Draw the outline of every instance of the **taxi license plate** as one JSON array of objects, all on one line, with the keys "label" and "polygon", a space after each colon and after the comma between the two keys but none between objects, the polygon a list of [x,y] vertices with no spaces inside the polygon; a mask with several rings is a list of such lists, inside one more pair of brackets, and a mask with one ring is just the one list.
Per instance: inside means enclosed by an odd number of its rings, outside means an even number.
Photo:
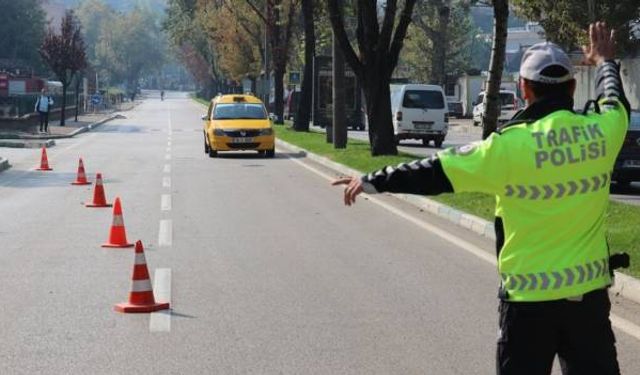
[{"label": "taxi license plate", "polygon": [[626,160],[625,162],[624,160],[623,167],[625,167],[640,168],[640,160]]},{"label": "taxi license plate", "polygon": [[254,142],[254,138],[250,137],[243,137],[241,138],[232,138],[232,143],[252,143]]}]

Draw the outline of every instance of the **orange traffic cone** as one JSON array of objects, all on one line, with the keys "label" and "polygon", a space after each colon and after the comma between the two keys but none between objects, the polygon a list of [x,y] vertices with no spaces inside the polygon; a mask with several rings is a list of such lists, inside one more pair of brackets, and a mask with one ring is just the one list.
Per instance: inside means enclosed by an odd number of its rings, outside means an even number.
[{"label": "orange traffic cone", "polygon": [[41,163],[40,167],[35,170],[46,171],[50,171],[53,169],[49,167],[48,160],[48,159],[46,151],[46,147],[43,146],[42,148],[41,157]]},{"label": "orange traffic cone", "polygon": [[127,242],[125,228],[123,219],[121,206],[120,199],[116,198],[114,206],[113,215],[113,220],[112,225],[110,231],[108,242],[102,245],[102,247],[115,248],[123,248],[135,246]]},{"label": "orange traffic cone", "polygon": [[105,192],[104,190],[101,173],[97,173],[96,176],[96,185],[95,183],[93,202],[84,204],[87,207],[111,207],[112,205],[106,202]]},{"label": "orange traffic cone", "polygon": [[92,183],[88,181],[86,177],[85,171],[82,158],[79,158],[79,163],[76,180],[70,184],[75,185],[88,185]]},{"label": "orange traffic cone", "polygon": [[128,313],[144,313],[167,309],[171,306],[169,302],[156,302],[154,296],[144,253],[143,245],[141,241],[137,241],[135,245],[135,259],[132,278],[132,286],[128,302],[120,303],[115,305],[114,309],[119,312]]}]

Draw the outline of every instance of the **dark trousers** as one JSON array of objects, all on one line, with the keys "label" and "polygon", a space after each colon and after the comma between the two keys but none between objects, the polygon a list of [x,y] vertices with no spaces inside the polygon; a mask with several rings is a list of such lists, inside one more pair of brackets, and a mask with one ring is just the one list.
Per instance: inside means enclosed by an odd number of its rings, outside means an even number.
[{"label": "dark trousers", "polygon": [[48,121],[49,113],[47,112],[43,112],[39,111],[40,127],[40,131],[44,131],[44,132],[48,131]]},{"label": "dark trousers", "polygon": [[550,375],[554,358],[558,354],[563,375],[616,375],[620,373],[615,346],[615,339],[609,319],[609,314],[611,305],[607,291],[603,289],[590,292],[584,295],[581,302],[563,300],[543,302],[511,302],[501,301],[499,306],[500,326],[497,350],[497,375]]}]

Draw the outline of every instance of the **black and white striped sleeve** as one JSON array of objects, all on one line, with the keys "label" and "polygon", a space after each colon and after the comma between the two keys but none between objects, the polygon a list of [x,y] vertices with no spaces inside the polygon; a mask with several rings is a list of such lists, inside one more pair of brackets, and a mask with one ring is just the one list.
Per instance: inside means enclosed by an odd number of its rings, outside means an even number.
[{"label": "black and white striped sleeve", "polygon": [[620,102],[624,107],[628,116],[630,116],[630,105],[625,95],[619,71],[620,67],[614,60],[608,60],[599,65],[596,71],[596,87],[597,101],[602,103],[603,107],[602,109],[605,111],[618,107]]},{"label": "black and white striped sleeve", "polygon": [[389,166],[366,175],[362,176],[363,188],[366,193],[380,193],[384,192],[426,195],[435,195],[447,192],[453,192],[453,188],[442,167],[440,160],[436,157],[417,160],[408,163],[401,163],[395,167]]}]

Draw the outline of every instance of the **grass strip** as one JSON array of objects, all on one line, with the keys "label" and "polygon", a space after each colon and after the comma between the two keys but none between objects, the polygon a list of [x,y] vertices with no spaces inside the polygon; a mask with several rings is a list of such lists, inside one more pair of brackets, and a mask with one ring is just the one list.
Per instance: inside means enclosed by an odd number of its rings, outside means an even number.
[{"label": "grass strip", "polygon": [[[278,138],[314,153],[362,172],[367,173],[387,166],[409,161],[416,159],[416,156],[400,152],[397,156],[389,156],[371,157],[369,144],[364,141],[348,139],[348,148],[340,150],[334,149],[332,144],[326,143],[326,134],[314,132],[296,132],[290,128],[290,122],[283,125],[274,125]],[[606,216],[607,235],[612,253],[624,251],[628,252],[632,258],[631,268],[622,271],[636,277],[640,277],[640,222],[640,207],[611,201]],[[463,193],[459,194],[444,194],[429,198],[490,221],[494,220],[495,198],[489,195],[480,193]]]}]

